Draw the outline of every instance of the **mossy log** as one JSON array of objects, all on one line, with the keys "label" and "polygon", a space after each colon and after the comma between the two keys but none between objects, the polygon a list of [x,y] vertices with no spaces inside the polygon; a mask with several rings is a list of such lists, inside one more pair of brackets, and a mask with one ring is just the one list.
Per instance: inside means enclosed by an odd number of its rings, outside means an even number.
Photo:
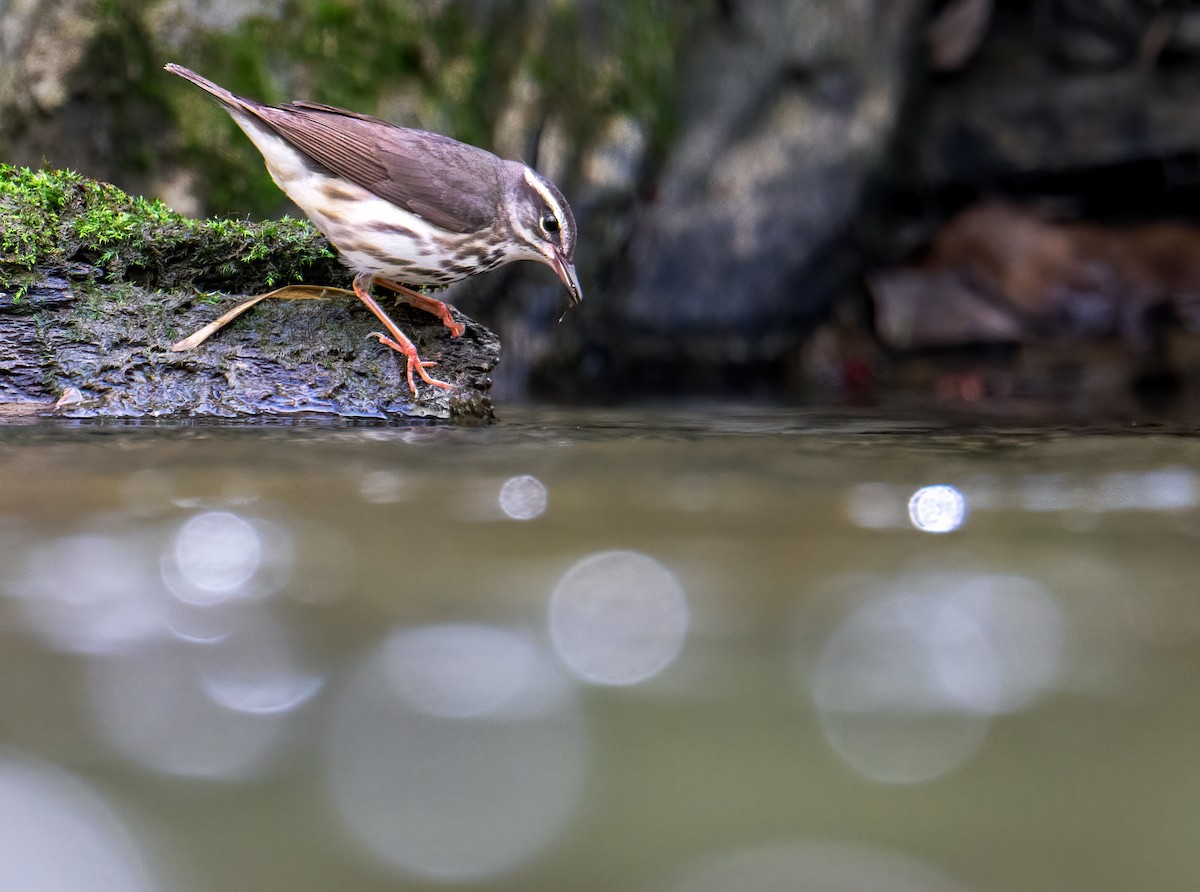
[{"label": "mossy log", "polygon": [[307,222],[288,219],[253,224],[235,220],[193,220],[175,213],[160,202],[128,196],[119,189],[64,171],[37,171],[0,165],[0,407],[20,406],[71,417],[124,417],[254,418],[310,413],[351,418],[490,420],[489,374],[499,357],[499,340],[487,329],[456,313],[467,333],[454,339],[436,317],[399,305],[392,316],[414,342],[422,358],[438,363],[430,372],[455,386],[447,391],[418,383],[419,395],[409,391],[402,357],[368,337],[379,324],[353,296],[319,300],[264,300],[194,350],[173,353],[171,346],[250,296],[295,282],[346,287],[350,278],[320,234]]}]

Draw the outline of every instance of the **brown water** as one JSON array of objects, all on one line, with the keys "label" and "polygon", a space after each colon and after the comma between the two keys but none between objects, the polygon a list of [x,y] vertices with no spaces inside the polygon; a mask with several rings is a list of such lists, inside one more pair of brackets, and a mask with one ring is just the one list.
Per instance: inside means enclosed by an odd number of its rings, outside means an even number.
[{"label": "brown water", "polygon": [[667,414],[511,411],[493,428],[69,426],[37,422],[0,427],[0,864],[0,890],[385,890],[440,888],[658,890],[1194,890],[1200,864],[1200,439],[1163,433],[980,429],[715,407]]}]

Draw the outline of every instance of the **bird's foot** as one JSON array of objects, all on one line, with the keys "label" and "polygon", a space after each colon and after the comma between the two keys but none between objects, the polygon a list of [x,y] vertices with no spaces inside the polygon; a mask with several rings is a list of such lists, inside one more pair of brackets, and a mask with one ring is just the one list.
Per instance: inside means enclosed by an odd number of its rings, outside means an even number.
[{"label": "bird's foot", "polygon": [[436,365],[435,361],[421,361],[414,346],[406,337],[402,343],[379,332],[371,332],[368,336],[377,338],[379,342],[404,355],[407,361],[407,381],[414,395],[418,394],[413,374],[414,368],[424,382],[446,390],[452,389],[452,384],[433,378],[424,369]]},{"label": "bird's foot", "polygon": [[359,298],[385,327],[387,334],[372,333],[379,341],[404,355],[407,361],[407,379],[414,396],[418,394],[413,375],[414,369],[426,383],[448,390],[452,388],[451,384],[433,378],[425,372],[425,367],[434,363],[425,363],[419,358],[414,344],[396,325],[369,292],[372,280],[368,274],[358,274],[353,281],[354,294]]}]

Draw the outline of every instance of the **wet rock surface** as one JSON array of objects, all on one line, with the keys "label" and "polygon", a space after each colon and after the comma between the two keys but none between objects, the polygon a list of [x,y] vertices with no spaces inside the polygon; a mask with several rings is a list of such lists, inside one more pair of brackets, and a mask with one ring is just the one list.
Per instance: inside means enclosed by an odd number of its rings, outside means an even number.
[{"label": "wet rock surface", "polygon": [[454,386],[449,391],[418,383],[418,395],[408,389],[403,357],[368,337],[379,324],[353,296],[334,289],[326,300],[265,299],[191,351],[173,352],[171,346],[256,293],[300,280],[344,286],[347,275],[312,228],[293,220],[251,225],[221,221],[195,221],[74,174],[0,169],[0,212],[5,244],[0,264],[0,402],[72,417],[262,418],[313,413],[344,418],[490,420],[489,374],[499,357],[499,340],[490,331],[458,314],[467,332],[454,339],[437,318],[403,305],[391,313],[425,360],[436,362],[430,373]]},{"label": "wet rock surface", "polygon": [[456,385],[450,392],[419,383],[419,397],[409,391],[402,357],[368,337],[379,325],[355,299],[265,301],[192,351],[176,353],[169,349],[176,338],[206,324],[237,301],[237,296],[222,296],[218,305],[188,293],[154,291],[137,286],[123,286],[117,293],[87,284],[77,287],[49,275],[43,294],[52,293],[49,301],[35,297],[14,307],[11,300],[0,305],[0,341],[6,346],[0,361],[0,403],[43,403],[45,411],[69,417],[116,417],[254,418],[313,413],[344,418],[486,420],[492,415],[489,372],[500,354],[497,336],[457,312],[455,317],[468,326],[464,336],[453,339],[440,323],[432,324],[418,311],[399,306],[391,315],[413,339],[421,356],[438,363],[430,372]]}]

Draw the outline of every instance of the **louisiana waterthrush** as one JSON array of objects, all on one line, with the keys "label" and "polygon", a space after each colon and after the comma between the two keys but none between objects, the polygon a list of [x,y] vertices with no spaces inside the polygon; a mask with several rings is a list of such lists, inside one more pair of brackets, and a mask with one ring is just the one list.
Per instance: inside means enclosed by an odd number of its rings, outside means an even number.
[{"label": "louisiana waterthrush", "polygon": [[414,369],[425,382],[447,389],[451,385],[430,377],[414,346],[369,293],[375,282],[397,293],[401,299],[437,315],[455,337],[465,328],[453,319],[446,304],[405,286],[442,285],[477,275],[516,260],[534,260],[551,266],[565,285],[573,304],[583,299],[573,260],[577,229],[571,209],[557,187],[522,162],[503,160],[487,151],[435,133],[403,127],[337,107],[301,101],[274,107],[238,96],[186,68],[170,62],[165,69],[196,84],[216,98],[258,148],[274,181],[324,234],[355,274],[352,289],[388,331],[374,336],[406,357],[408,382],[415,394]]}]

